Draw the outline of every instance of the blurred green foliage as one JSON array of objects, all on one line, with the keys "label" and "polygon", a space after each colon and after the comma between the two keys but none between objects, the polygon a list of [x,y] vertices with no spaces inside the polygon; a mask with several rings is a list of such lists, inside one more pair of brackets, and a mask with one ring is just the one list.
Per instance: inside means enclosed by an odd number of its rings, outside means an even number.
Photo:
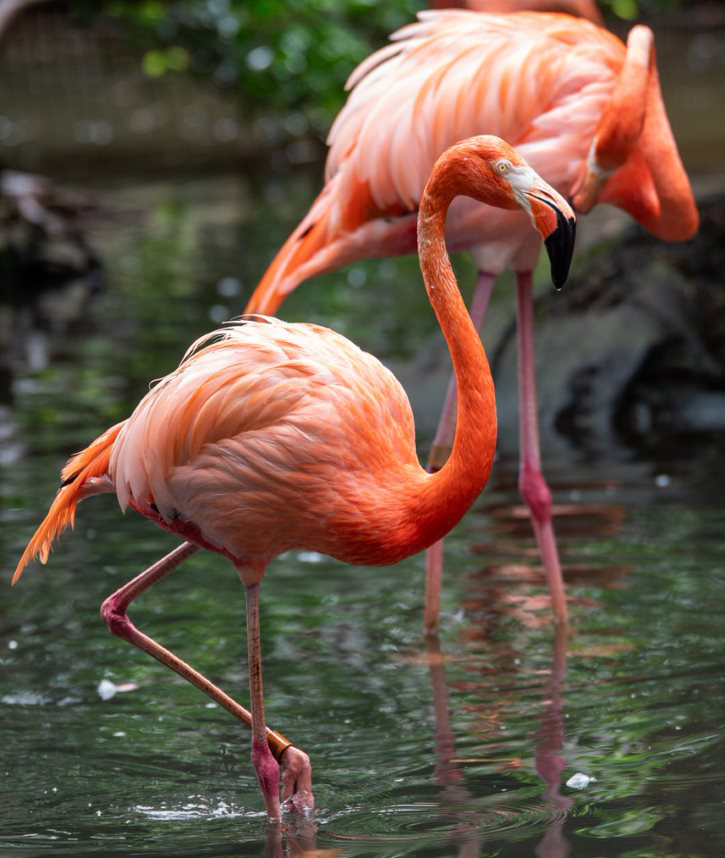
[{"label": "blurred green foliage", "polygon": [[[83,18],[103,14],[121,22],[143,53],[143,69],[152,78],[171,72],[190,72],[214,81],[221,88],[232,88],[249,109],[260,112],[298,112],[298,128],[288,129],[293,133],[304,133],[311,127],[318,133],[326,133],[331,120],[345,100],[344,85],[349,74],[362,59],[386,42],[389,33],[413,20],[415,13],[429,5],[423,0],[176,0],[105,0],[101,5],[89,0],[73,0],[72,9]],[[604,10],[627,20],[639,17],[640,12],[655,13],[673,8],[679,0],[600,0]]]},{"label": "blurred green foliage", "polygon": [[680,5],[680,0],[598,0],[598,4],[605,12],[611,12],[617,17],[626,20],[635,20],[644,15],[655,15],[673,10]]},{"label": "blurred green foliage", "polygon": [[[389,33],[409,22],[425,4],[419,0],[261,0],[184,0],[180,2],[107,0],[100,7],[105,15],[122,21],[132,39],[144,51],[143,70],[152,78],[170,72],[190,72],[211,79],[221,88],[233,88],[250,108],[260,110],[299,111],[318,132],[327,130],[331,119],[344,101],[344,84],[353,68],[373,50],[385,42]],[[81,15],[98,14],[96,3],[75,2],[72,7]]]}]

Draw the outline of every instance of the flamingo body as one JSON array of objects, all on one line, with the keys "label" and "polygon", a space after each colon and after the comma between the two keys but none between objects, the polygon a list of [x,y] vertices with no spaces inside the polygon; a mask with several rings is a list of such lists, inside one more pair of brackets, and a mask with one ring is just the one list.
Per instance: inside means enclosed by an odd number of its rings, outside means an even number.
[{"label": "flamingo body", "polygon": [[[426,479],[415,452],[413,416],[406,395],[395,378],[378,360],[335,332],[319,326],[260,319],[236,325],[193,346],[183,364],[144,398],[119,434],[110,459],[109,473],[122,508],[129,504],[172,531],[193,522],[203,543],[235,559],[235,563],[261,567],[283,551],[302,548],[318,551],[352,564],[385,565],[419,550],[434,538],[420,532],[415,499]],[[460,517],[465,510],[459,507],[449,514]],[[473,496],[484,486],[484,476]]]},{"label": "flamingo body", "polygon": [[[359,259],[409,253],[415,249],[415,217],[425,182],[438,155],[458,140],[483,132],[507,138],[545,180],[566,195],[574,191],[588,162],[598,126],[609,105],[625,61],[626,47],[617,37],[588,21],[565,15],[533,12],[499,15],[452,10],[421,12],[418,21],[393,34],[391,43],[362,62],[349,78],[350,97],[331,128],[324,189],[270,266],[247,306],[249,312],[274,313],[290,291],[309,277],[335,269]],[[697,228],[697,211],[665,114],[656,71],[646,94],[647,108],[640,139],[625,163],[609,179],[599,200],[625,209],[656,235],[669,241],[689,238]],[[541,243],[522,212],[496,209],[471,199],[458,198],[447,216],[446,237],[450,250],[471,250],[478,269],[495,275],[507,268],[530,271],[538,260]]]},{"label": "flamingo body", "polygon": [[[393,375],[376,359],[339,334],[322,327],[259,317],[210,334],[193,345],[177,370],[165,377],[144,397],[128,420],[105,433],[64,470],[65,507],[89,494],[114,491],[123,510],[129,506],[158,525],[198,545],[229,557],[237,566],[262,571],[271,558],[292,549],[314,550],[357,565],[389,565],[432,544],[458,521],[487,482],[496,435],[494,394],[487,396],[488,417],[481,426],[479,459],[468,485],[428,507],[430,476],[421,468],[416,454],[413,416],[406,394]],[[54,532],[41,533],[25,553],[47,555]],[[81,483],[87,485],[82,497],[74,497]]]}]

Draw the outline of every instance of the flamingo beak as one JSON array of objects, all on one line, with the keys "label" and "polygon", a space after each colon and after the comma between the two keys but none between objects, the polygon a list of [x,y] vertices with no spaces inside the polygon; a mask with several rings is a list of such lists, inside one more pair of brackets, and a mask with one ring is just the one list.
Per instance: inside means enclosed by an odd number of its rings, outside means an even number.
[{"label": "flamingo beak", "polygon": [[567,279],[574,247],[576,230],[576,217],[571,207],[561,195],[537,176],[537,181],[528,189],[527,193],[532,223],[543,239],[550,261],[552,282],[557,290],[562,288]]}]

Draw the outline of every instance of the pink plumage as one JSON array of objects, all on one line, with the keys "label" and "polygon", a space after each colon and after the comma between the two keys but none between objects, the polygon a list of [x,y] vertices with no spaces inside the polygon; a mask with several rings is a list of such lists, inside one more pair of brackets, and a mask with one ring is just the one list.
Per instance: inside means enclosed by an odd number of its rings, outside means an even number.
[{"label": "pink plumage", "polygon": [[[284,550],[306,547],[353,562],[384,563],[397,559],[382,556],[377,546],[388,545],[408,527],[405,506],[392,490],[405,481],[402,471],[420,470],[415,453],[413,417],[406,395],[392,374],[376,359],[330,329],[261,318],[227,328],[193,344],[179,367],[146,395],[117,436],[110,461],[109,474],[122,508],[129,505],[173,531],[179,520],[194,522],[204,543],[229,556],[266,563]],[[391,486],[391,496],[386,501],[385,484]]]},{"label": "pink plumage", "polygon": [[[350,97],[331,128],[324,189],[271,264],[247,306],[247,312],[274,313],[288,293],[309,277],[341,267],[358,259],[411,253],[415,247],[415,217],[422,190],[438,155],[455,142],[478,133],[491,133],[510,141],[543,178],[566,195],[572,193],[586,168],[595,134],[609,106],[626,58],[626,47],[616,36],[585,20],[559,14],[529,13],[493,15],[454,10],[421,12],[418,21],[399,30],[387,45],[363,61],[349,78]],[[626,209],[656,235],[671,240],[690,238],[697,226],[696,208],[664,112],[655,68],[641,140],[629,159],[611,178],[600,199]],[[538,259],[541,243],[522,213],[494,209],[468,199],[458,199],[450,208],[446,232],[449,249],[472,251],[478,269],[497,274],[508,267],[530,271]]]}]

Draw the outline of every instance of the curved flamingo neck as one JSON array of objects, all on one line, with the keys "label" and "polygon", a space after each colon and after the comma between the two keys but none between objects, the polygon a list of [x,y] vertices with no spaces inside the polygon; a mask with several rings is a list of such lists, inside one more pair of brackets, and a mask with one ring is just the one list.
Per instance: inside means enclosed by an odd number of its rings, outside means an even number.
[{"label": "curved flamingo neck", "polygon": [[494,385],[489,365],[479,336],[473,325],[460,293],[445,245],[445,220],[448,207],[456,195],[456,162],[445,162],[435,170],[423,194],[418,219],[418,245],[421,269],[428,295],[448,345],[458,388],[458,419],[451,455],[442,469],[425,480],[416,508],[420,532],[430,544],[445,534],[465,513],[487,482],[495,453],[497,429]]}]

